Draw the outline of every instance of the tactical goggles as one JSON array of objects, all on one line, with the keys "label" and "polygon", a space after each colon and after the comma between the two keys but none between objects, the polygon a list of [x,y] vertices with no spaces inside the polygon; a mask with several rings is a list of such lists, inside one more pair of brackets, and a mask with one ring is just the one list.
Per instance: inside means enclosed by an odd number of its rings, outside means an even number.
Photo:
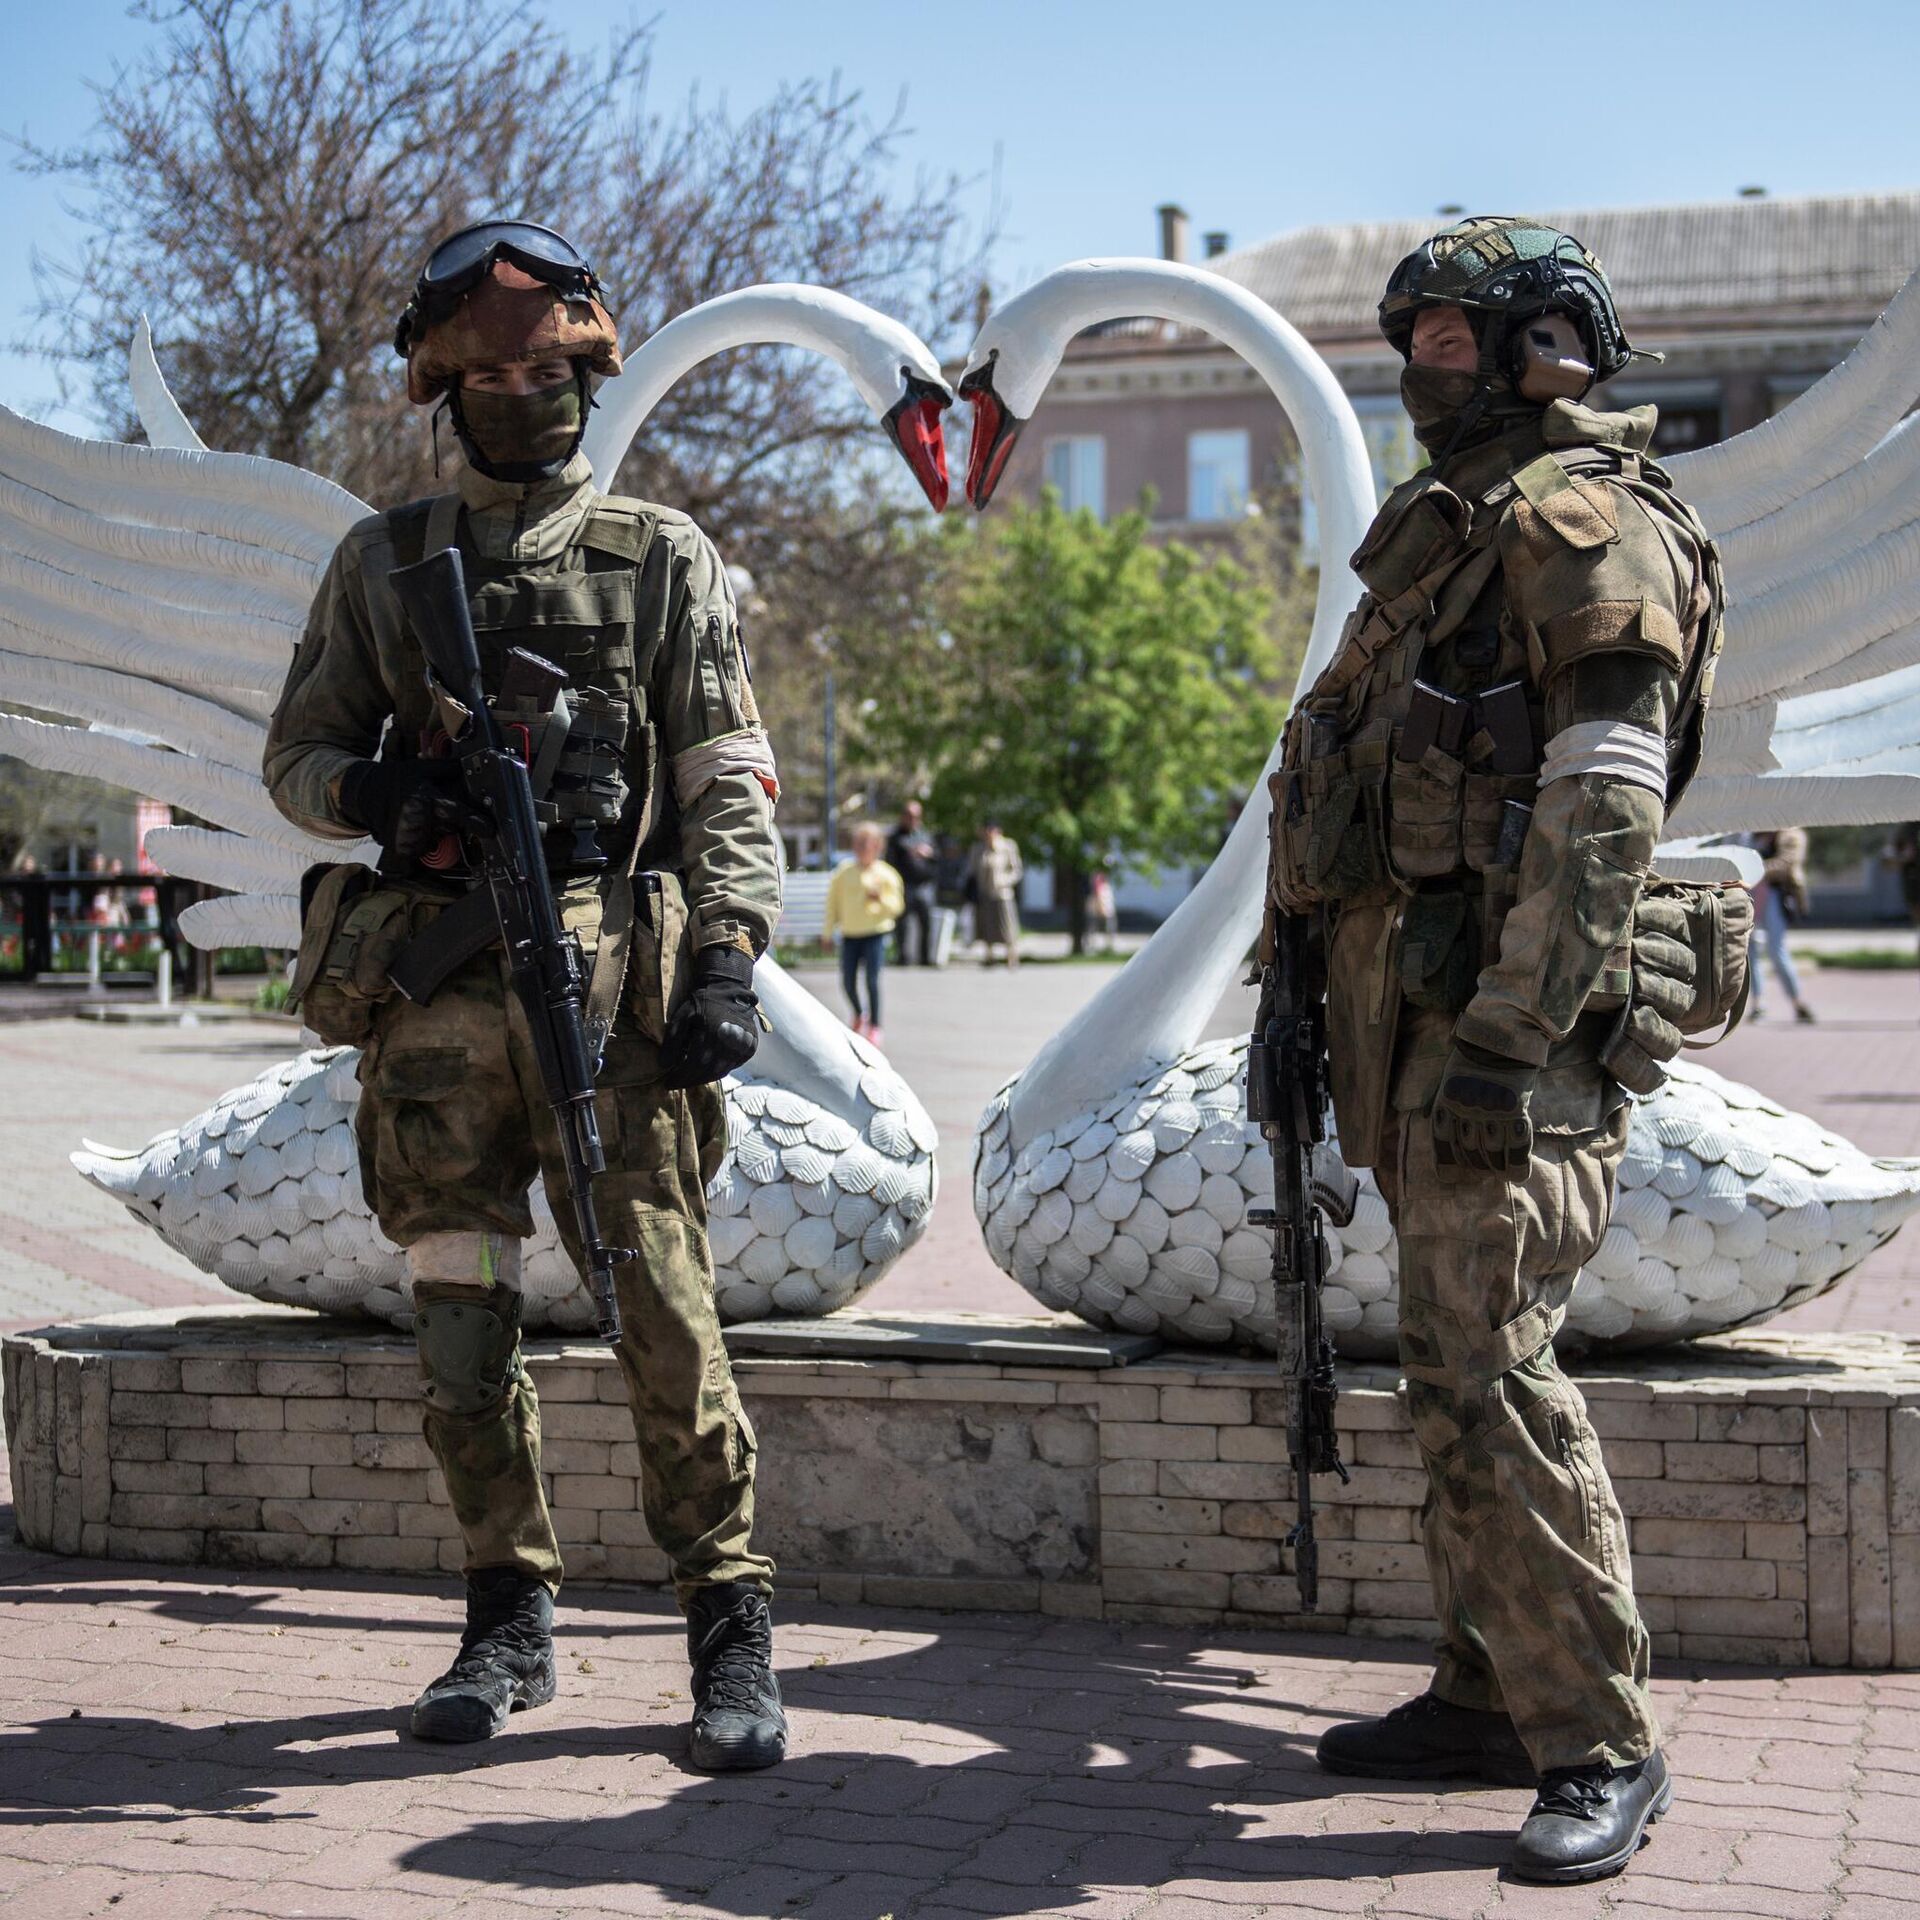
[{"label": "tactical goggles", "polygon": [[566,300],[592,298],[604,301],[604,288],[583,254],[561,235],[532,222],[496,220],[478,223],[455,233],[436,247],[419,276],[411,301],[398,322],[395,350],[405,357],[417,331],[439,322],[503,260],[556,291]]}]

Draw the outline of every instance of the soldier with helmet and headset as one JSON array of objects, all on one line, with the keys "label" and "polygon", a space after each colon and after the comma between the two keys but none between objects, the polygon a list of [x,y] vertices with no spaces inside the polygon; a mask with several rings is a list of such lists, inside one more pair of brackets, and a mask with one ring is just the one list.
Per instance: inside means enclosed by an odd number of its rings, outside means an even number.
[{"label": "soldier with helmet and headset", "polygon": [[[524,743],[556,906],[592,977],[588,1008],[605,1036],[596,1101],[607,1166],[593,1188],[609,1242],[638,1251],[613,1273],[624,1329],[617,1351],[633,1412],[646,1528],[668,1559],[688,1622],[693,1674],[692,1762],[708,1771],[769,1766],[785,1755],[786,1725],[771,1668],[771,1562],[752,1545],[754,1438],[731,1375],[716,1315],[703,1192],[726,1147],[720,1078],[753,1055],[761,1029],[751,972],[780,912],[782,859],[771,816],[777,785],[719,555],[684,513],[598,492],[581,446],[594,384],[621,371],[618,335],[600,283],[575,247],[543,227],[501,220],[462,230],[433,251],[397,329],[412,402],[445,405],[466,460],[454,492],[373,516],[348,532],[323,580],[270,725],[264,776],[279,810],[314,835],[379,842],[379,872],[347,864],[310,872],[294,992],[323,1039],[363,1047],[357,1125],[364,1193],[384,1232],[406,1251],[421,1362],[425,1428],[464,1538],[468,1617],[457,1660],[415,1703],[411,1729],[428,1740],[481,1740],[555,1693],[551,1622],[563,1564],[542,1488],[538,1402],[520,1357],[520,1260],[534,1175],[546,1178],[569,1253],[579,1260],[560,1141],[491,917],[474,913],[458,835],[472,817],[389,574],[451,546],[460,551],[489,704]],[[389,972],[408,957],[438,984],[415,999],[398,993]]]},{"label": "soldier with helmet and headset", "polygon": [[1353,561],[1366,590],[1331,663],[1291,717],[1275,794],[1267,953],[1279,914],[1313,916],[1327,957],[1329,1074],[1344,1159],[1374,1169],[1400,1236],[1400,1350],[1413,1426],[1430,1480],[1424,1539],[1441,1636],[1430,1690],[1384,1717],[1330,1727],[1317,1751],[1329,1771],[1379,1778],[1469,1777],[1538,1787],[1512,1861],[1522,1879],[1578,1882],[1620,1870],[1673,1794],[1648,1692],[1648,1637],[1633,1596],[1625,1527],[1582,1399],[1552,1349],[1576,1275],[1604,1234],[1628,1127],[1628,1089],[1651,1091],[1699,1011],[1693,936],[1704,915],[1722,946],[1741,935],[1732,909],[1644,887],[1666,815],[1697,763],[1722,606],[1717,554],[1649,451],[1655,410],[1598,411],[1581,400],[1632,358],[1601,263],[1573,238],[1530,219],[1464,219],[1402,260],[1379,307],[1382,331],[1406,362],[1401,394],[1432,464],[1388,497]]}]

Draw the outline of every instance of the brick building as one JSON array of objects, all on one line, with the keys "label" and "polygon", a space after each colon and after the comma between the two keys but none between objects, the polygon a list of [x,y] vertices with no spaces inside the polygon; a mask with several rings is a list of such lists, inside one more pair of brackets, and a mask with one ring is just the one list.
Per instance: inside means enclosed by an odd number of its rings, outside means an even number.
[{"label": "brick building", "polygon": [[[1844,357],[1920,261],[1920,191],[1797,199],[1744,198],[1686,206],[1551,212],[1544,217],[1578,235],[1607,265],[1631,341],[1667,355],[1663,365],[1637,362],[1600,393],[1605,403],[1659,405],[1661,449],[1678,452],[1729,436],[1768,417]],[[1142,320],[1099,328],[1076,341],[1016,448],[1002,491],[1032,496],[1049,482],[1072,504],[1117,511],[1154,489],[1156,522],[1170,533],[1203,537],[1240,517],[1251,494],[1291,474],[1292,441],[1278,403],[1244,362],[1200,333]],[[1445,216],[1304,228],[1237,250],[1219,233],[1205,236],[1205,265],[1261,296],[1310,338],[1354,400],[1384,485],[1411,471],[1415,450],[1396,394],[1400,363],[1376,331],[1375,305],[1395,263],[1447,220]],[[1188,258],[1187,217],[1180,208],[1160,209],[1162,257]]]}]

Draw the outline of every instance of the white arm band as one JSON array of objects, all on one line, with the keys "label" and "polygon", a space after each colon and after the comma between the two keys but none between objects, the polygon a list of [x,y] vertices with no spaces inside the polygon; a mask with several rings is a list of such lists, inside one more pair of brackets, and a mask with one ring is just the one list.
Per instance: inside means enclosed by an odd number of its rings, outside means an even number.
[{"label": "white arm band", "polygon": [[773,801],[779,796],[777,772],[769,738],[764,729],[752,728],[729,733],[699,744],[676,755],[670,763],[677,801],[684,810],[718,779],[729,774],[746,773],[757,779]]},{"label": "white arm band", "polygon": [[1625,723],[1585,722],[1566,727],[1549,741],[1539,779],[1541,789],[1558,779],[1598,775],[1622,780],[1656,793],[1664,802],[1668,788],[1667,741],[1658,733]]}]

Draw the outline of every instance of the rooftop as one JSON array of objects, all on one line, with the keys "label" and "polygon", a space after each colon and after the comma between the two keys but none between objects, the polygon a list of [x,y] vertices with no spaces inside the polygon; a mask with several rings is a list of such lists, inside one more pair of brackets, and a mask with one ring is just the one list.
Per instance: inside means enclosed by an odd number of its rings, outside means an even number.
[{"label": "rooftop", "polygon": [[[1750,198],[1675,206],[1549,211],[1542,217],[1578,236],[1606,265],[1630,331],[1635,323],[1738,310],[1796,319],[1813,314],[1877,315],[1920,262],[1920,190],[1786,199]],[[1371,334],[1379,295],[1398,261],[1446,222],[1432,217],[1300,228],[1204,263],[1259,295],[1309,335]]]},{"label": "rooftop", "polygon": [[[1601,256],[1627,322],[1729,307],[1880,312],[1920,262],[1920,191],[1897,194],[1832,194],[1804,200],[1715,200],[1688,207],[1601,207],[1546,215]],[[1358,227],[1304,227],[1209,261],[1215,271],[1240,282],[1308,332],[1370,332],[1380,290],[1400,260],[1445,223],[1430,215],[1409,221],[1374,221]]]}]

